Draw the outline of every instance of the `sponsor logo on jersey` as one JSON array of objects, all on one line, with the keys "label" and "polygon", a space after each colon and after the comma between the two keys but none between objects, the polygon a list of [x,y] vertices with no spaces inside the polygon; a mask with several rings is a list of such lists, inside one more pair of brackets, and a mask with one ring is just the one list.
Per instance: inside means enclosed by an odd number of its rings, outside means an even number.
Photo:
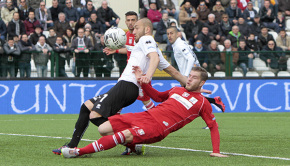
[{"label": "sponsor logo on jersey", "polygon": [[133,39],[131,38],[129,38],[129,44],[132,44]]},{"label": "sponsor logo on jersey", "polygon": [[167,123],[169,122],[164,121],[163,120],[163,124],[166,126],[170,125]]},{"label": "sponsor logo on jersey", "polygon": [[194,104],[198,101],[195,97],[193,97],[189,99],[190,102]]},{"label": "sponsor logo on jersey", "polygon": [[144,43],[149,44],[153,43],[149,40]]},{"label": "sponsor logo on jersey", "polygon": [[99,109],[100,109],[101,105],[102,104],[97,104],[96,108]]},{"label": "sponsor logo on jersey", "polygon": [[99,147],[100,151],[104,151],[104,148],[102,144],[99,144]]},{"label": "sponsor logo on jersey", "polygon": [[138,129],[138,131],[137,131],[139,135],[144,135],[145,133],[143,129]]},{"label": "sponsor logo on jersey", "polygon": [[170,98],[172,98],[179,102],[180,103],[188,110],[194,105],[190,102],[190,101],[183,97],[178,94],[174,93],[176,94],[171,95]]},{"label": "sponsor logo on jersey", "polygon": [[189,93],[185,92],[181,95],[184,97],[188,97],[189,95]]}]

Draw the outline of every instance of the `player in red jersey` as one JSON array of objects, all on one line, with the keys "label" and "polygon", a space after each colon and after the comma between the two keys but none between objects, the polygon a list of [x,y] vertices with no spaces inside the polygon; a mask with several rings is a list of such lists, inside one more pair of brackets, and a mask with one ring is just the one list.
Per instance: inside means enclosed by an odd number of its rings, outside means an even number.
[{"label": "player in red jersey", "polygon": [[[137,13],[133,11],[130,11],[125,14],[126,18],[125,22],[128,28],[128,32],[127,30],[126,35],[127,38],[125,47],[117,50],[113,50],[106,47],[103,51],[103,52],[107,54],[107,55],[116,53],[123,54],[127,54],[127,61],[129,60],[131,53],[132,50],[136,43],[135,42],[135,37],[133,33],[135,23],[138,21],[138,17]],[[141,100],[146,108],[147,110],[155,106],[154,105],[154,104],[148,95],[146,95],[140,87],[139,91],[139,95],[138,100]]]},{"label": "player in red jersey", "polygon": [[[164,92],[159,92],[147,84],[142,84],[142,87],[153,100],[160,102],[164,102],[153,108],[145,112],[137,113],[130,113],[122,115],[116,115],[109,117],[109,120],[99,126],[99,132],[103,137],[83,148],[62,148],[62,155],[66,158],[72,158],[86,154],[98,152],[110,149],[121,143],[138,153],[140,148],[135,148],[137,144],[148,144],[158,142],[164,139],[169,134],[180,129],[195,119],[200,116],[206,123],[210,129],[213,151],[209,156],[216,157],[229,157],[226,155],[220,154],[220,137],[217,123],[210,104],[201,93],[201,89],[208,77],[207,71],[200,67],[194,67],[188,77],[185,87],[175,87]],[[135,72],[137,78],[140,78],[140,68],[136,67]]]}]

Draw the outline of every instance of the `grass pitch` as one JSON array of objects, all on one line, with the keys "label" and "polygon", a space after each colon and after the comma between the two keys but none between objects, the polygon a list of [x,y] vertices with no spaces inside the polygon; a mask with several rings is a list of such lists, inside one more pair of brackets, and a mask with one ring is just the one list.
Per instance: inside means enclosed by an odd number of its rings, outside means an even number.
[{"label": "grass pitch", "polygon": [[[119,155],[123,152],[124,147],[120,145],[110,150],[93,154],[92,156],[86,158],[66,159],[52,153],[51,150],[59,147],[68,141],[72,134],[76,120],[79,115],[0,115],[0,165],[127,165],[210,165],[290,165],[290,113],[221,113],[215,114],[218,122],[221,139],[221,152],[238,153],[227,158],[211,158],[208,151],[212,150],[210,135],[209,130],[200,129],[206,125],[200,117],[180,130],[170,135],[161,142],[152,145],[161,147],[146,147],[148,153],[144,156],[138,156],[137,155],[123,156]],[[97,129],[98,128],[91,124],[83,138],[84,139],[94,140],[100,138]],[[82,147],[92,142],[90,141],[81,141],[78,147]],[[187,148],[182,150],[172,148]]]}]

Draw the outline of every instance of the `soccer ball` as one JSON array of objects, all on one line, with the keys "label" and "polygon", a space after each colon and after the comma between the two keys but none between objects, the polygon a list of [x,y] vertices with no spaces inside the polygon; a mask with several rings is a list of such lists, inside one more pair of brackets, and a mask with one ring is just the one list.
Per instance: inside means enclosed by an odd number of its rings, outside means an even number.
[{"label": "soccer ball", "polygon": [[126,41],[126,35],[124,31],[120,28],[117,27],[113,27],[109,29],[105,32],[104,37],[104,42],[107,47],[111,49],[116,50],[121,48],[125,45]]}]

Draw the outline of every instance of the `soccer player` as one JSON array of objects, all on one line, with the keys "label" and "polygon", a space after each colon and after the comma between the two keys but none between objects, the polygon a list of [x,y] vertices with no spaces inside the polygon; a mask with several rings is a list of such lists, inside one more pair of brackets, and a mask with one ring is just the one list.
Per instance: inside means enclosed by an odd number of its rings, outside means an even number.
[{"label": "soccer player", "polygon": [[[185,76],[188,76],[193,66],[200,66],[199,62],[195,54],[190,48],[188,44],[179,37],[178,36],[178,31],[176,27],[172,26],[168,28],[167,29],[167,34],[169,41],[172,45],[175,59],[179,69],[180,73]],[[223,113],[225,110],[225,106],[221,100],[222,99],[218,96],[214,98],[206,98],[209,102],[214,104],[222,110]]]},{"label": "soccer player", "polygon": [[[142,152],[142,150],[135,148],[137,144],[148,144],[158,142],[164,139],[169,134],[180,129],[195,119],[200,116],[210,128],[213,151],[209,156],[216,157],[227,157],[229,156],[220,154],[220,137],[217,123],[210,104],[201,93],[201,89],[208,77],[207,71],[200,67],[194,67],[188,77],[185,87],[175,87],[164,92],[159,92],[147,84],[142,83],[142,87],[150,97],[154,100],[162,103],[147,111],[139,113],[131,113],[120,115],[111,116],[108,121],[102,124],[99,128],[99,132],[103,137],[83,148],[63,148],[62,153],[65,158],[71,158],[110,149],[119,144],[122,144],[131,148],[135,152]],[[136,75],[142,76],[138,72],[141,69],[137,67]],[[141,78],[137,79],[141,81]]]},{"label": "soccer player", "polygon": [[68,144],[61,147],[53,150],[53,153],[60,155],[62,147],[77,147],[79,142],[87,128],[90,120],[94,125],[99,126],[103,123],[108,120],[108,116],[109,117],[116,114],[120,109],[129,105],[133,103],[137,98],[139,94],[139,85],[133,72],[133,66],[140,66],[145,75],[143,75],[139,80],[145,83],[149,83],[157,67],[160,70],[164,70],[180,82],[184,84],[186,83],[186,78],[182,75],[167,62],[164,58],[161,52],[158,48],[156,43],[152,36],[153,30],[153,26],[150,20],[144,17],[135,23],[133,33],[135,37],[136,44],[132,50],[130,58],[124,71],[119,79],[117,84],[113,87],[106,93],[92,98],[88,100],[81,106],[80,110],[79,117],[75,125],[75,129],[71,140]]}]

